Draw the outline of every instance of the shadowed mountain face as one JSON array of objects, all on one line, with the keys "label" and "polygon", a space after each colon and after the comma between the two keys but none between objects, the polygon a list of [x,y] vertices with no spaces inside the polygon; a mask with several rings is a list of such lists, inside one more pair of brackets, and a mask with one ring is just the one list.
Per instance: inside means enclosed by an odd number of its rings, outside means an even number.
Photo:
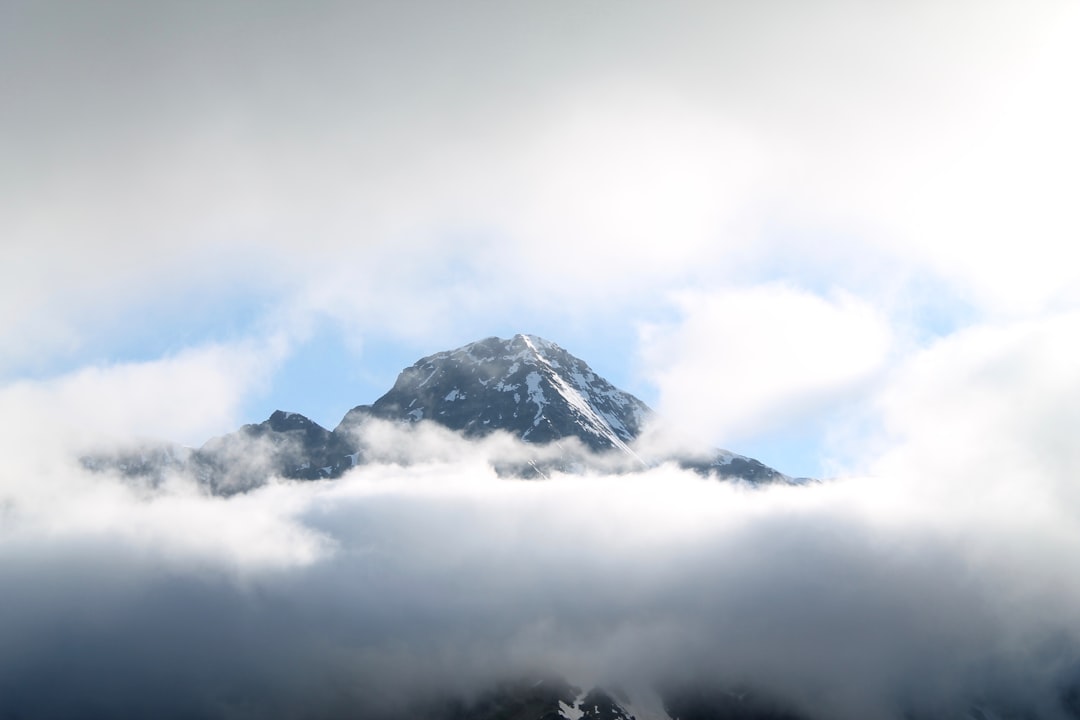
[{"label": "shadowed mountain face", "polygon": [[[639,458],[631,446],[654,414],[641,400],[609,383],[586,364],[556,344],[535,336],[517,334],[508,340],[492,337],[423,358],[401,372],[392,389],[370,405],[355,406],[332,432],[298,413],[276,411],[263,423],[246,425],[233,433],[215,438],[196,451],[175,447],[138,448],[118,456],[85,458],[84,465],[99,469],[114,469],[135,477],[160,477],[167,469],[188,469],[216,492],[233,493],[257,486],[273,475],[297,480],[333,478],[368,461],[372,449],[363,445],[358,433],[367,421],[380,420],[411,426],[428,421],[475,440],[500,430],[536,447],[576,438],[584,449],[622,462],[623,468],[640,469],[653,462],[672,461],[701,474],[758,482],[787,481],[791,479],[756,460],[725,451],[692,457]],[[535,477],[552,470],[571,470],[589,464],[580,451],[565,447],[543,460],[529,460],[498,468],[501,474]]]}]

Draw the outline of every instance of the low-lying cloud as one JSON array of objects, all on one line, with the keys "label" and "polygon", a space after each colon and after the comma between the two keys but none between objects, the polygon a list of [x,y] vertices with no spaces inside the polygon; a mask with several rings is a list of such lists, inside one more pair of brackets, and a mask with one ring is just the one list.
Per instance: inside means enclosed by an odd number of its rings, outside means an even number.
[{"label": "low-lying cloud", "polygon": [[[0,709],[16,717],[319,717],[394,713],[430,693],[468,691],[513,674],[559,673],[582,685],[597,682],[639,688],[679,681],[757,688],[816,718],[899,717],[902,712],[963,713],[972,702],[1056,716],[1061,688],[1079,662],[1080,586],[1064,569],[1080,549],[1068,510],[1024,514],[1002,496],[971,497],[967,506],[920,505],[906,477],[859,478],[804,487],[754,487],[705,479],[668,465],[630,474],[589,473],[526,481],[501,478],[494,467],[521,454],[506,438],[471,444],[441,432],[412,434],[419,450],[412,454],[383,427],[388,455],[335,481],[271,483],[227,498],[210,495],[192,479],[178,474],[149,491],[125,479],[57,463],[49,469],[49,497],[36,495],[30,466],[0,502],[0,571],[6,585],[0,613]],[[908,491],[910,503],[882,502]]]}]

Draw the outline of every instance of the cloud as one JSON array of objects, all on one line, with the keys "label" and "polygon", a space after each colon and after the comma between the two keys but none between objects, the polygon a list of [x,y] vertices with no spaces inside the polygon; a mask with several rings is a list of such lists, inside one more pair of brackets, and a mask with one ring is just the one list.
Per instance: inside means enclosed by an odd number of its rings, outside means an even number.
[{"label": "cloud", "polygon": [[932,478],[944,474],[953,479],[944,487],[1004,491],[1011,487],[1025,496],[1038,491],[1053,491],[1063,510],[1075,509],[1080,498],[1072,489],[1071,475],[1078,459],[1068,430],[1075,422],[1080,388],[1072,368],[1080,358],[1078,338],[1080,315],[1072,310],[1035,319],[973,327],[946,337],[909,359],[876,398],[888,451],[877,462],[882,472],[919,472],[909,464],[914,458]]},{"label": "cloud", "polygon": [[519,151],[520,167],[513,186],[521,189],[507,205],[509,210],[501,219],[522,255],[519,262],[544,278],[543,285],[580,296],[634,293],[684,275],[693,265],[729,255],[735,237],[728,231],[758,187],[768,157],[755,144],[760,140],[708,106],[656,88],[620,88],[617,81],[612,88],[559,98],[550,112],[550,125],[537,127],[530,143]]},{"label": "cloud", "polygon": [[52,436],[58,449],[90,447],[142,438],[194,443],[211,434],[235,427],[240,403],[251,393],[263,388],[275,366],[288,351],[288,342],[281,336],[263,341],[252,341],[192,348],[154,360],[91,366],[50,379],[17,381],[0,387],[0,401],[10,410],[0,422],[0,435],[9,446],[33,448],[32,454],[40,452],[42,439]]},{"label": "cloud", "polygon": [[1075,108],[1062,88],[1077,60],[1069,41],[1076,13],[1054,2],[1020,14],[1005,5],[962,4],[949,14],[928,6],[905,12],[837,3],[782,12],[687,3],[671,14],[633,3],[604,14],[557,8],[492,12],[489,7],[360,8],[282,9],[270,15],[244,3],[203,11],[119,4],[126,22],[80,11],[63,17],[32,7],[13,12],[3,52],[6,67],[3,187],[9,196],[0,329],[9,340],[4,367],[22,369],[44,356],[72,358],[101,337],[147,332],[145,314],[177,321],[181,308],[212,326],[219,304],[245,299],[260,308],[274,304],[340,317],[348,328],[423,338],[464,323],[489,324],[524,317],[639,314],[658,294],[689,286],[710,292],[728,283],[824,275],[826,286],[849,286],[870,296],[898,272],[942,281],[989,312],[1011,312],[1071,301],[1069,264],[1053,261],[1074,223],[1068,205]]},{"label": "cloud", "polygon": [[[449,688],[460,691],[515,672],[557,671],[583,682],[617,680],[628,685],[673,679],[748,684],[826,717],[886,716],[898,709],[961,709],[971,700],[1034,706],[1053,695],[1075,647],[1077,586],[1061,582],[1059,569],[973,554],[988,533],[1003,547],[1021,540],[1023,557],[1076,551],[1075,541],[998,521],[940,527],[915,509],[899,522],[866,502],[869,481],[755,491],[665,469],[630,477],[564,477],[545,482],[505,481],[480,464],[455,462],[371,467],[335,482],[275,484],[228,500],[173,490],[152,499],[134,499],[115,492],[90,513],[100,524],[52,523],[24,516],[5,531],[0,561],[17,590],[0,615],[7,708],[47,717],[90,706],[115,717],[147,712],[225,716],[243,709],[276,718],[366,709]],[[64,517],[64,501],[48,511]]]},{"label": "cloud", "polygon": [[[470,444],[432,426],[404,430],[380,422],[364,429],[377,461],[334,481],[270,483],[228,498],[211,496],[190,479],[175,475],[149,491],[118,477],[36,459],[71,450],[46,433],[7,458],[16,479],[3,492],[0,568],[13,588],[0,612],[0,708],[37,717],[61,717],[87,708],[106,716],[302,717],[397,712],[419,698],[473,690],[507,675],[557,671],[580,683],[617,683],[634,691],[667,681],[749,686],[816,717],[898,717],[900,712],[963,713],[971,703],[1053,717],[1063,683],[1074,677],[1080,644],[1080,585],[1062,571],[1080,549],[1072,505],[1041,502],[1042,492],[1068,486],[1068,463],[1044,465],[1019,494],[1004,493],[1028,443],[1000,444],[1016,426],[992,420],[966,460],[978,482],[954,472],[917,442],[896,443],[878,475],[804,487],[753,488],[707,480],[668,466],[630,474],[584,473],[531,482],[500,478],[495,467],[528,454],[507,436]],[[954,363],[958,374],[1052,357],[1038,341],[1059,343],[1064,325],[973,338],[926,362]],[[1036,403],[1022,427],[1057,422],[1065,402]],[[966,406],[960,391],[956,402],[934,396],[946,419]],[[1070,376],[1063,371],[1046,383],[1046,399]],[[994,387],[1023,392],[994,370]],[[922,395],[898,389],[927,414]],[[1001,447],[1016,463],[1000,462]]]},{"label": "cloud", "polygon": [[642,351],[645,372],[660,390],[659,411],[684,435],[708,442],[728,442],[788,423],[797,423],[825,407],[841,403],[886,364],[891,342],[890,325],[873,307],[843,292],[824,297],[783,285],[767,285],[710,293],[685,293],[677,297],[680,318],[670,323],[643,326]]}]

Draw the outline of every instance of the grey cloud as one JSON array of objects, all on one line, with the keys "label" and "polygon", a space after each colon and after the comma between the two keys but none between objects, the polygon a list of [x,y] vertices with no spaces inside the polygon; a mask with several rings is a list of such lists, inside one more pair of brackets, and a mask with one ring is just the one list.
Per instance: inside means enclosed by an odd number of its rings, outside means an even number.
[{"label": "grey cloud", "polygon": [[[228,499],[203,497],[192,510],[205,518],[188,526],[212,538],[230,533],[216,521],[251,522],[251,505],[267,511],[253,537],[268,534],[273,523],[295,523],[329,541],[316,556],[280,565],[230,561],[212,545],[198,549],[184,534],[135,540],[111,528],[81,536],[39,532],[30,521],[3,544],[0,563],[12,589],[0,613],[5,710],[36,717],[61,717],[85,707],[104,716],[319,717],[347,711],[370,715],[440,691],[464,692],[513,673],[557,672],[580,682],[617,682],[627,687],[691,680],[755,687],[821,718],[892,717],[903,711],[959,714],[973,701],[1040,712],[1047,718],[1077,660],[1076,612],[1063,610],[1049,571],[977,556],[984,533],[1008,545],[1027,533],[1005,521],[943,530],[913,513],[901,522],[859,508],[872,486],[852,484],[754,491],[661,469],[642,476],[564,477],[542,482],[500,481],[488,466],[458,460],[410,466],[376,465],[333,482],[277,484]],[[136,500],[134,513],[151,513],[158,498]],[[1064,550],[1028,543],[1025,554]]]}]

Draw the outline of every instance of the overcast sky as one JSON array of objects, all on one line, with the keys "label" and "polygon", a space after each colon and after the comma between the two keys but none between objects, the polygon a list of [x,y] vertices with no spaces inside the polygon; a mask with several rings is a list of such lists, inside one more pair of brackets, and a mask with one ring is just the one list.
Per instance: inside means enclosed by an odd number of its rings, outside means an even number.
[{"label": "overcast sky", "polygon": [[7,386],[30,380],[54,389],[80,373],[156,373],[164,388],[145,388],[133,402],[171,404],[173,411],[132,427],[194,444],[283,406],[333,427],[348,408],[381,395],[401,367],[424,355],[490,335],[530,332],[550,338],[713,443],[755,453],[792,474],[823,474],[848,456],[829,439],[914,357],[972,329],[1014,331],[1076,309],[1078,268],[1063,255],[1077,235],[1078,100],[1076,91],[1078,11],[1073,3],[656,3],[503,5],[484,3],[4,3],[0,25],[0,183],[1,188],[0,377]]},{"label": "overcast sky", "polygon": [[[378,618],[397,611],[337,575],[377,577],[394,601],[430,576],[431,529],[471,521],[478,529],[451,542],[452,565],[511,610],[490,631],[489,664],[524,645],[562,662],[579,655],[576,627],[601,627],[586,669],[597,673],[628,647],[673,647],[698,634],[743,647],[744,631],[766,639],[747,674],[776,679],[792,699],[861,668],[866,697],[828,696],[840,716],[863,717],[899,686],[931,691],[918,671],[940,626],[953,628],[956,652],[931,669],[950,679],[934,693],[1005,677],[1018,686],[1047,687],[1070,652],[1046,650],[1054,636],[1069,646],[1080,590],[1058,570],[1079,554],[1076,428],[1080,425],[1080,267],[1072,247],[1080,237],[1080,8],[1074,2],[450,3],[58,3],[0,1],[0,456],[0,562],[24,590],[0,619],[0,645],[40,652],[40,659],[0,650],[0,667],[29,690],[55,657],[70,657],[72,677],[94,664],[62,648],[98,646],[130,610],[139,621],[111,670],[141,668],[140,631],[167,647],[174,589],[193,601],[200,634],[175,666],[183,678],[220,651],[204,616],[245,617],[254,593],[262,613],[236,633],[244,648],[288,615],[303,625],[266,656],[245,649],[220,661],[260,688],[291,673],[287,654],[315,658],[321,684],[386,652],[385,638],[359,622],[339,645],[334,623],[353,602],[369,602]],[[375,400],[418,357],[484,337],[530,331],[558,343],[666,415],[681,434],[759,458],[791,475],[860,477],[812,495],[747,495],[656,473],[673,489],[665,507],[647,482],[616,508],[628,527],[657,527],[633,561],[586,517],[562,516],[566,487],[507,491],[462,453],[406,477],[352,479],[335,489],[282,486],[231,501],[205,499],[181,480],[149,499],[120,483],[89,479],[67,460],[85,448],[144,436],[197,444],[283,407],[332,427],[351,406]],[[757,549],[717,571],[746,593],[694,608],[655,593],[602,595],[597,605],[558,606],[593,571],[618,588],[623,567],[640,589],[665,581],[676,596],[713,598],[718,584],[697,572],[734,547]],[[419,603],[401,614],[431,620],[431,637],[400,646],[404,658],[429,653],[432,636],[454,658],[457,627],[476,628],[481,595],[459,594],[436,566],[434,587],[458,602],[442,615]],[[579,573],[538,595],[556,605],[548,624],[502,574],[512,562],[473,552],[502,544],[539,577],[573,558]],[[822,642],[809,626],[853,641],[816,675],[793,679],[791,665]],[[512,528],[559,521],[568,533],[549,547]],[[351,521],[377,516],[400,520],[401,531],[365,535]],[[817,598],[809,617],[783,603],[761,603],[782,594]],[[41,630],[72,614],[71,597],[89,597],[64,636]],[[903,639],[906,651],[866,668],[866,653]],[[294,677],[277,699],[306,697],[312,678]],[[304,582],[325,589],[333,612],[304,598]],[[732,658],[699,647],[698,659],[727,668]],[[382,574],[379,534],[400,571]],[[817,584],[799,564],[853,584]],[[931,613],[913,611],[920,592],[935,597]],[[113,568],[88,578],[73,569]]]}]

